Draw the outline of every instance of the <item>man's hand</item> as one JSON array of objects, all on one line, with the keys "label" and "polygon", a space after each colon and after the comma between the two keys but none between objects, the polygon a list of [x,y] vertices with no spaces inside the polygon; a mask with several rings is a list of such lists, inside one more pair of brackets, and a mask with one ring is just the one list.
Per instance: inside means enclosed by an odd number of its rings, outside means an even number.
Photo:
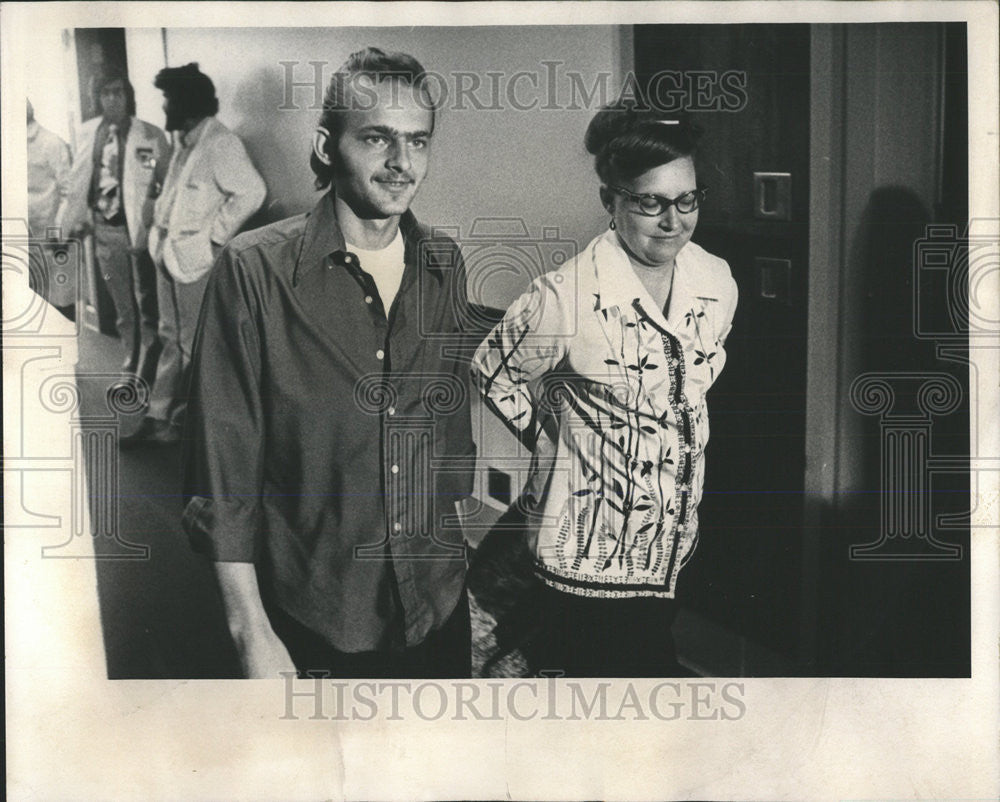
[{"label": "man's hand", "polygon": [[284,644],[275,634],[268,623],[252,632],[234,633],[234,641],[239,655],[244,676],[249,679],[271,679],[281,676],[283,672],[296,673],[296,669]]},{"label": "man's hand", "polygon": [[297,672],[294,664],[285,646],[274,632],[263,606],[257,581],[255,566],[251,563],[229,562],[216,562],[215,566],[230,631],[241,661],[244,674],[249,679],[276,679],[284,672]]},{"label": "man's hand", "polygon": [[73,226],[71,230],[68,233],[68,239],[82,239],[91,233],[93,229],[92,225],[86,222],[80,222]]}]

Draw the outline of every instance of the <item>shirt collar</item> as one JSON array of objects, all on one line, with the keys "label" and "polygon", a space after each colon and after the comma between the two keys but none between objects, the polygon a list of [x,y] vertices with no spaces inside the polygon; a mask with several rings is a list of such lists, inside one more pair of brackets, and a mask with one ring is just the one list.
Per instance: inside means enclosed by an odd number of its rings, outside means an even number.
[{"label": "shirt collar", "polygon": [[[329,256],[339,256],[342,262],[347,253],[345,241],[336,216],[333,190],[321,198],[307,218],[302,242],[293,277],[293,285],[297,285],[305,275],[321,267]],[[400,218],[399,227],[404,243],[404,260],[407,264],[414,260],[422,237],[420,227],[411,211],[407,210]],[[425,257],[422,261],[427,267],[436,272],[441,270],[436,250],[432,248],[423,249]]]},{"label": "shirt collar", "polygon": [[103,132],[109,130],[111,125],[114,124],[119,137],[125,138],[131,126],[131,117],[125,116],[120,123],[112,123],[106,118],[102,118],[100,127]]},{"label": "shirt collar", "polygon": [[687,244],[677,255],[672,284],[668,317],[664,318],[663,311],[657,306],[632,268],[629,258],[614,232],[609,230],[596,240],[593,250],[598,288],[597,310],[604,310],[616,306],[622,309],[634,306],[636,299],[649,317],[662,326],[666,324],[671,328],[676,328],[698,299],[718,300],[718,294],[709,286],[701,286],[704,282],[699,281],[697,265],[692,262],[693,250]]},{"label": "shirt collar", "polygon": [[212,117],[206,117],[200,121],[197,125],[188,132],[180,134],[180,140],[183,147],[189,149],[194,147],[202,136]]}]

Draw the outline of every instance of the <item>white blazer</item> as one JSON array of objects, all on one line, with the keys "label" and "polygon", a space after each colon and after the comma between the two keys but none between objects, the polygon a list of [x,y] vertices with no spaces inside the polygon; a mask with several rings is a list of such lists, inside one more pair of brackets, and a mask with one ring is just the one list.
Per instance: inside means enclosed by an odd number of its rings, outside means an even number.
[{"label": "white blazer", "polygon": [[[164,181],[172,150],[162,130],[133,116],[123,150],[121,200],[131,244],[136,251],[147,248],[148,230],[153,218],[155,183]],[[88,205],[88,199],[94,167],[93,155],[96,135],[102,119],[98,116],[82,124],[77,140],[77,148],[70,175],[68,191],[57,216],[57,225],[62,227],[64,235],[90,226],[92,212]]]},{"label": "white blazer", "polygon": [[[214,117],[209,117],[184,164],[179,166],[183,149],[178,147],[173,155],[163,190],[154,209],[154,226],[150,238],[150,252],[155,262],[163,264],[174,279],[181,283],[190,283],[199,280],[210,270],[213,263],[212,244],[225,245],[253,213],[261,207],[266,196],[266,185],[251,161],[241,140]],[[176,196],[170,205],[172,188],[176,186]]]}]

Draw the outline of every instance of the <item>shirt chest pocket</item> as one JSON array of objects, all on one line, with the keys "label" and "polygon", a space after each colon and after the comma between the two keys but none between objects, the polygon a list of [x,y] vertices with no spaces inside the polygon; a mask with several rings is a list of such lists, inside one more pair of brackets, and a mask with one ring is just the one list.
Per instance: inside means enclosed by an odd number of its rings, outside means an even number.
[{"label": "shirt chest pocket", "polygon": [[125,167],[128,172],[128,179],[138,187],[143,188],[147,187],[153,181],[155,152],[152,147],[144,145],[133,146],[130,158],[125,162]]}]

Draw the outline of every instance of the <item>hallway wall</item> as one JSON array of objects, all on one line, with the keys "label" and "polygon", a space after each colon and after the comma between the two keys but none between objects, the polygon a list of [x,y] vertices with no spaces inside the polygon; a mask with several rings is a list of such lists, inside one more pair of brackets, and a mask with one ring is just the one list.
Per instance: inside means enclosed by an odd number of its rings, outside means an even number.
[{"label": "hallway wall", "polygon": [[[267,207],[250,222],[257,225],[309,210],[318,199],[308,161],[311,136],[320,112],[321,94],[330,77],[351,52],[367,45],[407,52],[418,58],[428,71],[445,76],[452,91],[464,78],[454,78],[456,72],[476,73],[483,81],[490,72],[502,73],[501,109],[475,108],[469,94],[448,104],[439,116],[428,177],[413,207],[419,218],[433,225],[453,227],[465,239],[478,218],[522,219],[531,241],[541,236],[542,228],[557,229],[560,238],[579,248],[604,228],[604,213],[599,201],[592,161],[583,146],[583,134],[597,104],[564,109],[517,110],[506,93],[518,72],[534,75],[541,85],[536,91],[531,78],[517,79],[514,100],[526,105],[541,95],[550,70],[542,62],[558,62],[558,103],[570,106],[570,71],[589,89],[605,73],[610,87],[620,86],[628,29],[614,26],[575,26],[558,28],[466,28],[458,38],[450,28],[129,29],[129,71],[136,86],[138,115],[162,126],[161,95],[150,85],[155,72],[166,63],[175,67],[195,60],[214,81],[220,101],[219,119],[240,135],[268,185]],[[489,280],[470,279],[478,302],[505,308],[526,285],[528,277],[494,269]],[[488,83],[473,93],[482,101],[493,97]]]}]

